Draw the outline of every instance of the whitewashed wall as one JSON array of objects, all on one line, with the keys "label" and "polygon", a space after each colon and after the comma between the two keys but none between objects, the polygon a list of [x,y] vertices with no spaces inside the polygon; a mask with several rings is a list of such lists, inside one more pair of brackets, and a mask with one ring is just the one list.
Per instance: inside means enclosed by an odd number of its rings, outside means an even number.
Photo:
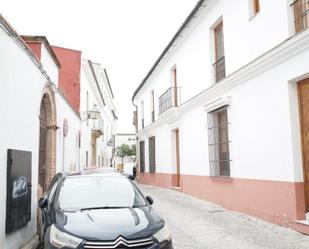
[{"label": "whitewashed wall", "polygon": [[[11,249],[19,248],[22,244],[30,240],[36,232],[36,215],[38,171],[39,126],[39,118],[41,98],[41,92],[47,81],[42,75],[40,71],[22,49],[0,28],[0,85],[1,89],[0,94],[0,111],[1,115],[0,132],[1,143],[0,144],[0,222],[0,248]],[[6,206],[7,149],[14,149],[30,151],[32,152],[32,187],[31,221],[24,227],[8,235],[5,235],[5,228]]]},{"label": "whitewashed wall", "polygon": [[53,59],[49,53],[44,43],[42,41],[41,46],[41,58],[40,60],[44,68],[51,80],[55,85],[57,88],[58,86],[59,70]]},{"label": "whitewashed wall", "polygon": [[[79,146],[79,134],[81,130],[81,120],[79,116],[73,111],[72,107],[68,104],[66,99],[58,92],[56,95],[57,115],[57,125],[59,128],[57,131],[57,172],[72,172],[80,170],[80,165],[81,149]],[[66,137],[64,137],[63,132],[63,127],[64,119],[68,119],[68,133]]]},{"label": "whitewashed wall", "polygon": [[[1,115],[0,132],[1,141],[0,146],[0,223],[0,248],[11,249],[19,248],[33,237],[36,233],[37,203],[39,143],[39,138],[40,130],[39,123],[40,107],[44,88],[49,80],[44,76],[38,67],[17,40],[11,37],[0,27],[0,85],[1,89],[0,94],[0,111]],[[7,149],[12,149],[23,150],[32,152],[32,181],[31,220],[27,225],[8,235],[5,234],[6,200],[7,154]],[[59,93],[56,92],[57,126],[61,128],[57,130],[57,171],[62,171],[62,123],[64,118],[68,118],[69,128],[69,133],[65,143],[66,149],[65,166],[65,171],[73,165],[78,166],[78,153],[76,145],[76,136],[79,129],[80,131],[80,120],[73,110]],[[41,57],[43,69],[56,87],[58,82],[58,69],[51,57],[43,45]]]}]

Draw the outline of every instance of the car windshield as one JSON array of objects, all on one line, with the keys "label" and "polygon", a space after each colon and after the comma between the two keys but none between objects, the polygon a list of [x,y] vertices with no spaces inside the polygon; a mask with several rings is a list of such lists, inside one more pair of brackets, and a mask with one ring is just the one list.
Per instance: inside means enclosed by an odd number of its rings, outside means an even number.
[{"label": "car windshield", "polygon": [[145,200],[133,184],[125,178],[115,177],[93,177],[77,177],[67,178],[64,182],[60,190],[58,202],[59,207],[64,210],[68,210],[100,208],[110,208],[131,207],[142,206],[146,205]]}]

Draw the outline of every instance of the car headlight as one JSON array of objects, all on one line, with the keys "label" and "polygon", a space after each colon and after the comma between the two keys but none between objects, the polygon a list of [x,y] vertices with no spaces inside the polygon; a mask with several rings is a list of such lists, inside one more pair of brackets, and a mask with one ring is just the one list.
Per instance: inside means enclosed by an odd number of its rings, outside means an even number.
[{"label": "car headlight", "polygon": [[168,226],[167,225],[166,223],[158,232],[153,235],[158,241],[159,242],[167,241],[171,239],[171,237]]},{"label": "car headlight", "polygon": [[54,246],[58,248],[68,247],[69,248],[77,248],[79,245],[83,240],[68,234],[63,232],[59,230],[53,225],[51,226],[50,235],[50,243]]}]

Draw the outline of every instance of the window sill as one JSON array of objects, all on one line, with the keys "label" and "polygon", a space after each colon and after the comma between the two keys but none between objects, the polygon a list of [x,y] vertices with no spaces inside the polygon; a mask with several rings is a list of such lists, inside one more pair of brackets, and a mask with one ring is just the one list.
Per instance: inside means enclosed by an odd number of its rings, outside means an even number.
[{"label": "window sill", "polygon": [[210,177],[212,181],[225,182],[233,182],[233,178],[232,178],[228,176],[212,176]]}]

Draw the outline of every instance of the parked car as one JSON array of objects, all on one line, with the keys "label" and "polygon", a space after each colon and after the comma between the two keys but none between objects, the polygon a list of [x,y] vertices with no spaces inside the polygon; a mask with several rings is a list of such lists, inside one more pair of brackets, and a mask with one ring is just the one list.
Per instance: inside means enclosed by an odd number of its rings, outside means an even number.
[{"label": "parked car", "polygon": [[136,164],[134,163],[125,163],[123,167],[123,174],[125,175],[132,180],[136,179],[135,178],[136,172],[134,174],[134,167],[136,171]]},{"label": "parked car", "polygon": [[41,210],[40,214],[41,218],[39,236],[46,249],[70,248],[87,249],[122,248],[149,249],[173,249],[172,240],[169,230],[165,221],[156,214],[152,206],[154,200],[149,196],[145,197],[134,183],[121,174],[110,171],[87,171],[75,174],[66,174],[58,173],[53,179],[46,196],[41,198],[38,203]]}]

